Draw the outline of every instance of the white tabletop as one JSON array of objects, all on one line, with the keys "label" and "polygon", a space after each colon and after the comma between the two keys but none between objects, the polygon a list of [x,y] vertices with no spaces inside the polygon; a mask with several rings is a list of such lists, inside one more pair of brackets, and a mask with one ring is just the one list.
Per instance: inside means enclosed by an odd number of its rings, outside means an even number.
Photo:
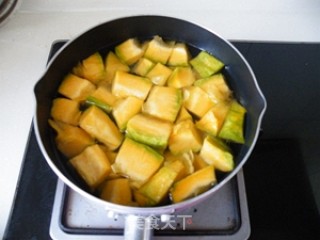
[{"label": "white tabletop", "polygon": [[0,27],[0,85],[1,89],[0,120],[0,151],[1,155],[0,180],[0,238],[2,238],[12,203],[35,106],[33,87],[44,71],[49,50],[52,42],[57,39],[69,39],[102,22],[125,16],[145,14],[151,14],[171,16],[181,18],[196,23],[213,30],[229,40],[279,41],[302,42],[320,42],[320,1],[316,0],[277,0],[261,1],[247,0],[243,1],[233,0],[226,1],[218,0],[213,1],[199,0],[170,1],[140,0],[131,1],[119,0],[115,1],[107,0],[23,0],[19,8],[6,24]]}]

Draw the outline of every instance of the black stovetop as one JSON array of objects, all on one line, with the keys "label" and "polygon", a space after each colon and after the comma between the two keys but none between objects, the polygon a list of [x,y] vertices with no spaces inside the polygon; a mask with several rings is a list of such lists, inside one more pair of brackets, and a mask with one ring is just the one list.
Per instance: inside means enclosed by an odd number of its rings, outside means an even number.
[{"label": "black stovetop", "polygon": [[[267,111],[262,124],[263,131],[251,156],[245,166],[244,170],[251,226],[251,239],[320,239],[319,229],[320,225],[319,215],[308,176],[310,162],[320,155],[320,113],[319,109],[320,95],[320,43],[282,43],[248,42],[233,42],[250,63],[268,103]],[[27,145],[18,183],[15,198],[5,234],[4,239],[49,239],[49,226],[57,178],[44,160],[37,144],[32,126],[31,125],[29,140]]]}]

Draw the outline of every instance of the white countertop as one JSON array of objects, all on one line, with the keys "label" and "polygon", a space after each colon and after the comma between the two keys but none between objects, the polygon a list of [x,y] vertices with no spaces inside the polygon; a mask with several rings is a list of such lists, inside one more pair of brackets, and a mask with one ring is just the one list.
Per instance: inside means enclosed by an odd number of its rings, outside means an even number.
[{"label": "white countertop", "polygon": [[2,238],[13,199],[25,148],[35,107],[33,92],[33,87],[44,71],[49,50],[52,42],[57,39],[69,39],[102,22],[120,17],[133,15],[148,14],[164,15],[182,18],[196,23],[211,29],[227,39],[238,40],[309,42],[320,42],[320,0],[281,0],[259,1],[249,0],[243,1],[233,0],[225,1],[219,0],[211,1],[205,0],[169,1],[139,0],[131,1],[119,0],[115,1],[107,0],[23,0],[19,8],[7,23],[0,28],[0,54],[1,58],[0,69],[1,105],[0,130],[1,134],[0,141],[1,164],[0,171],[0,238]]}]

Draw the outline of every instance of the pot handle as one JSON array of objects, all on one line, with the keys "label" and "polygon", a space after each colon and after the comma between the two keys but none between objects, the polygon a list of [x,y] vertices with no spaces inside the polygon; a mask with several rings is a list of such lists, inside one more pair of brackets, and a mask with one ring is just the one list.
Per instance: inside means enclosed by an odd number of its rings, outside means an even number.
[{"label": "pot handle", "polygon": [[153,238],[152,220],[150,217],[134,215],[127,215],[125,219],[124,235],[124,239],[127,240],[149,240]]}]

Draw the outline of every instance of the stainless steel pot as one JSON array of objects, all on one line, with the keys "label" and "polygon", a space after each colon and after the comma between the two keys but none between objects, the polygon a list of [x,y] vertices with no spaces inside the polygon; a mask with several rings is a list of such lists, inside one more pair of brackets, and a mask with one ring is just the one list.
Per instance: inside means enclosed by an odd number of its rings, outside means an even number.
[{"label": "stainless steel pot", "polygon": [[[140,239],[150,235],[150,222],[146,216],[160,216],[170,215],[177,211],[187,208],[199,203],[213,194],[234,176],[243,166],[252,151],[257,140],[263,115],[266,110],[266,101],[258,85],[253,72],[245,59],[231,43],[209,30],[184,20],[162,16],[135,16],[122,18],[101,24],[85,32],[67,43],[51,60],[43,76],[37,83],[34,89],[36,100],[36,108],[34,124],[37,140],[44,156],[50,166],[60,179],[72,189],[100,206],[102,211],[105,209],[111,213],[128,215],[125,231],[125,235],[131,239]],[[218,184],[206,192],[194,198],[179,203],[162,206],[145,208],[124,206],[104,201],[91,194],[69,170],[65,163],[65,160],[57,150],[53,139],[53,135],[48,123],[52,101],[63,78],[77,62],[96,51],[112,49],[116,45],[129,38],[136,37],[143,40],[152,38],[155,34],[165,38],[187,43],[193,51],[206,50],[221,59],[226,65],[224,72],[228,78],[228,82],[236,97],[247,109],[245,128],[245,145],[235,146],[235,169],[221,178]],[[138,221],[143,221],[145,229],[137,228]]]}]

